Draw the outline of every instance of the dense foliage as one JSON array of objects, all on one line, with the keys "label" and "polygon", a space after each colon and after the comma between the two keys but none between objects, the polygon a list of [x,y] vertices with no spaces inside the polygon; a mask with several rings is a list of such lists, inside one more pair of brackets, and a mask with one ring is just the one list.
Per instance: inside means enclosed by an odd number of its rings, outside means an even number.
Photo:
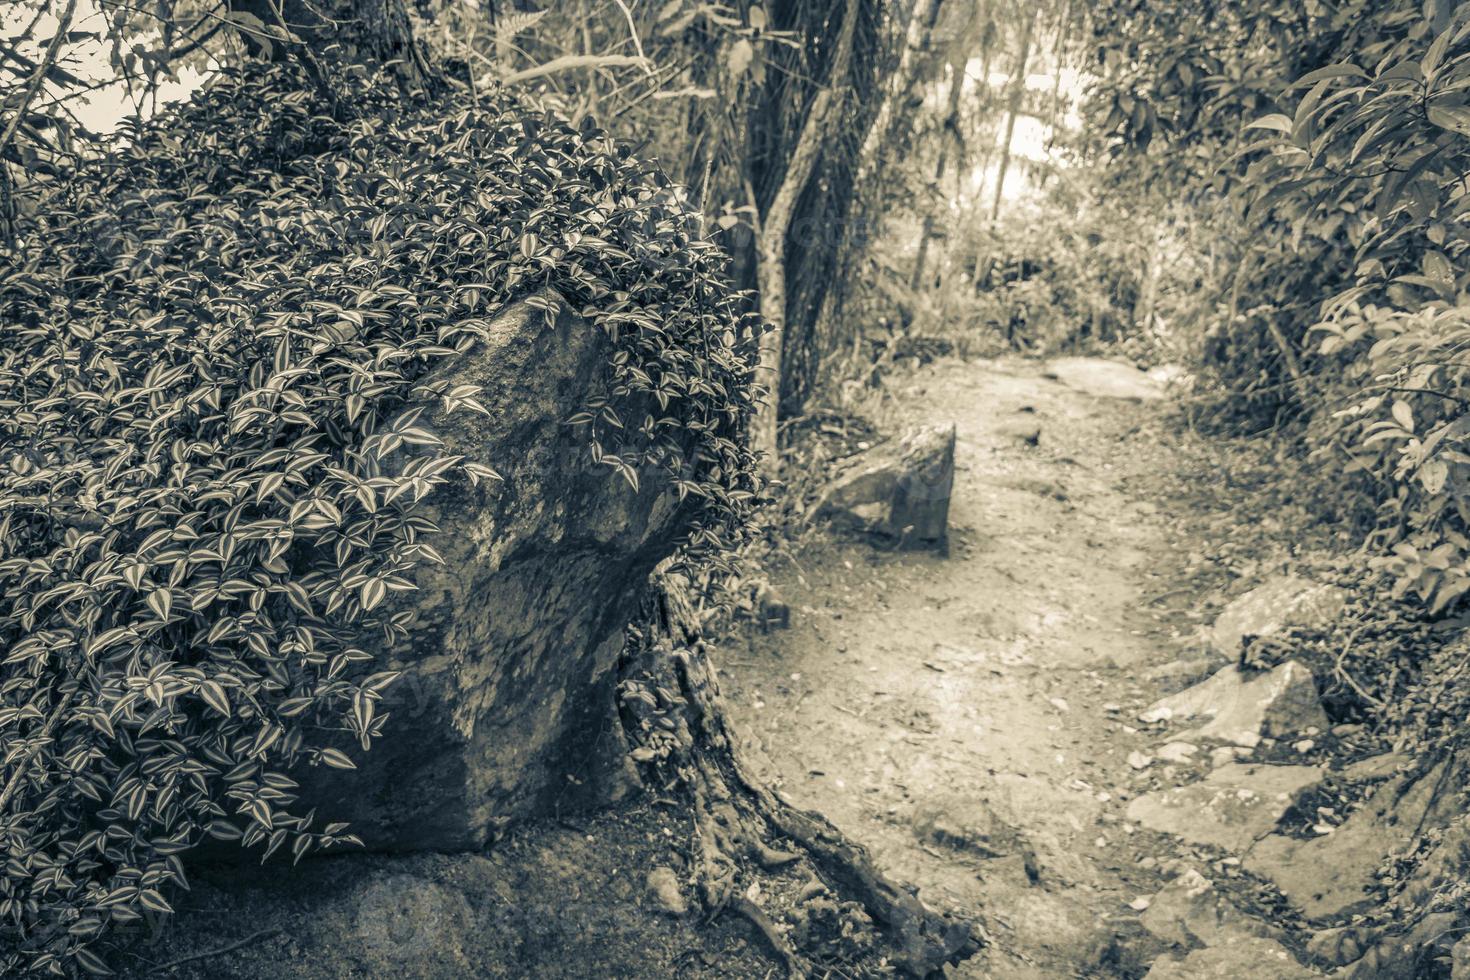
[{"label": "dense foliage", "polygon": [[1092,22],[1104,51],[1088,124],[1095,151],[1114,161],[1114,189],[1137,201],[1138,179],[1174,190],[1192,209],[1202,288],[1194,309],[1181,310],[1177,326],[1197,337],[1198,363],[1218,420],[1252,429],[1302,419],[1296,431],[1324,478],[1337,484],[1345,512],[1367,515],[1367,533],[1400,594],[1414,593],[1434,611],[1446,610],[1470,589],[1470,501],[1465,498],[1465,390],[1460,356],[1465,340],[1464,174],[1470,159],[1470,14],[1452,3],[1399,2],[1322,5],[1239,3],[1140,12],[1124,2],[1103,7]]},{"label": "dense foliage", "polygon": [[484,413],[479,391],[425,372],[472,347],[496,313],[521,296],[548,307],[562,301],[612,340],[605,398],[594,393],[576,418],[593,457],[630,481],[661,471],[694,512],[690,548],[710,550],[741,534],[756,486],[743,432],[757,392],[750,383],[756,326],[739,313],[717,249],[702,240],[660,173],[590,123],[578,128],[505,96],[411,98],[362,74],[343,77],[342,112],[329,114],[294,70],[278,66],[222,75],[191,102],[130,133],[131,142],[59,183],[0,259],[0,693],[0,851],[0,915],[13,942],[0,969],[107,969],[91,943],[112,927],[169,907],[169,891],[186,882],[180,855],[209,836],[299,856],[352,840],[347,827],[292,810],[298,779],[314,765],[352,767],[350,756],[322,745],[331,731],[350,730],[364,748],[393,730],[377,706],[393,675],[370,672],[360,638],[372,632],[401,636],[406,612],[390,597],[412,589],[414,569],[436,559],[432,526],[414,506],[448,482],[498,479],[486,462],[446,454],[418,418],[427,404]]}]

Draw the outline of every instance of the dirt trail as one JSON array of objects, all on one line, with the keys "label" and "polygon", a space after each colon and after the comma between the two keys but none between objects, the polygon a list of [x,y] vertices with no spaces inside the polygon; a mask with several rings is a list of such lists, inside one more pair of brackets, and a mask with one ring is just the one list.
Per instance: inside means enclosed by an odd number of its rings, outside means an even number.
[{"label": "dirt trail", "polygon": [[[1158,570],[1182,543],[1167,504],[1137,498],[1137,485],[1169,466],[1169,450],[1138,430],[1161,404],[1089,395],[1047,377],[1037,361],[995,362],[940,362],[912,376],[896,423],[956,421],[958,440],[950,557],[877,551],[870,542],[822,534],[772,581],[793,612],[792,629],[733,640],[722,663],[725,693],[741,729],[788,798],[821,811],[871,849],[880,866],[916,884],[929,903],[981,915],[995,943],[983,959],[962,966],[954,976],[1011,978],[1119,975],[1130,971],[1128,939],[1139,930],[1129,902],[1158,888],[1157,872],[1138,863],[1152,845],[1124,819],[1131,773],[1126,758],[1146,740],[1123,721],[1156,691],[1141,679],[1146,668],[1175,659],[1188,625],[1155,610],[1169,586]],[[1041,425],[1039,445],[1023,439],[1028,422]]]}]

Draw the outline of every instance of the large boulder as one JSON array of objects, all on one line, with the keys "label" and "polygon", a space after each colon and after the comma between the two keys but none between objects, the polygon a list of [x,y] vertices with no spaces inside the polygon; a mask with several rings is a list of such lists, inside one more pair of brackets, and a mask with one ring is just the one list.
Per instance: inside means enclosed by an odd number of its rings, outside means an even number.
[{"label": "large boulder", "polygon": [[1274,830],[1280,818],[1306,793],[1320,784],[1324,772],[1318,767],[1231,764],[1218,767],[1199,782],[1143,794],[1128,804],[1127,819],[1151,830],[1172,834],[1193,843],[1210,845],[1240,853]]},{"label": "large boulder", "polygon": [[445,563],[421,566],[414,590],[395,600],[411,615],[407,640],[390,648],[371,648],[378,669],[404,672],[386,692],[382,709],[392,712],[385,733],[349,772],[318,768],[302,781],[325,820],[348,820],[369,848],[384,850],[473,850],[512,821],[611,802],[631,786],[614,690],[616,658],[650,570],[677,545],[685,517],[663,480],[644,478],[637,491],[608,467],[593,464],[584,441],[565,422],[603,383],[610,345],[604,334],[564,310],[549,321],[539,308],[519,304],[493,321],[486,342],[439,370],[453,384],[480,385],[489,415],[430,408],[418,421],[446,443],[445,450],[491,466],[504,478],[442,487],[423,503],[421,513],[442,528],[429,538]]},{"label": "large boulder", "polygon": [[1238,658],[1247,639],[1274,636],[1292,627],[1316,627],[1325,625],[1342,612],[1346,603],[1346,593],[1336,586],[1318,583],[1295,576],[1281,575],[1270,579],[1260,586],[1240,596],[1227,605],[1217,618],[1210,634],[1210,645],[1217,653],[1231,659]]},{"label": "large boulder", "polygon": [[1329,835],[1303,840],[1275,834],[1260,841],[1245,858],[1246,869],[1272,882],[1309,920],[1333,920],[1345,914],[1366,909],[1381,899],[1377,871],[1392,853],[1409,851],[1418,833],[1442,826],[1459,810],[1457,786],[1451,783],[1442,764],[1414,781],[1402,776],[1380,786],[1366,804]]},{"label": "large boulder", "polygon": [[1165,957],[1155,962],[1144,980],[1281,980],[1308,980],[1322,975],[1303,966],[1280,944],[1268,938],[1244,938],[1223,946],[1213,946],[1193,951],[1183,958]]},{"label": "large boulder", "polygon": [[1147,723],[1166,721],[1173,725],[1199,725],[1196,729],[1173,736],[1178,740],[1218,741],[1250,748],[1256,746],[1263,737],[1282,738],[1313,727],[1324,731],[1329,725],[1310,670],[1291,660],[1263,673],[1249,672],[1236,665],[1224,667],[1207,680],[1157,701],[1138,716]]},{"label": "large boulder", "polygon": [[947,541],[948,510],[953,486],[956,431],[954,423],[913,428],[898,439],[875,447],[856,458],[826,487],[808,513],[809,518],[826,517],[859,529],[894,539],[904,548],[943,548]]}]

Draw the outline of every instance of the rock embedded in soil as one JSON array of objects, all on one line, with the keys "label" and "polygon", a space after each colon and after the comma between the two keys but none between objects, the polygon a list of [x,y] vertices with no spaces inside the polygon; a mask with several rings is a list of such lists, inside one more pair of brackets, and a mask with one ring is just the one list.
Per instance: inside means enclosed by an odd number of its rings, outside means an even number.
[{"label": "rock embedded in soil", "polygon": [[1127,818],[1151,830],[1172,834],[1193,843],[1211,845],[1240,853],[1273,830],[1281,817],[1301,795],[1319,785],[1324,772],[1316,766],[1284,766],[1229,764],[1213,770],[1199,782],[1144,794],[1128,804]]},{"label": "rock embedded in soil", "polygon": [[1335,586],[1317,583],[1299,577],[1282,575],[1272,578],[1262,585],[1232,601],[1218,616],[1210,634],[1210,646],[1219,654],[1233,660],[1240,656],[1246,639],[1274,636],[1289,628],[1322,626],[1342,612],[1346,602],[1346,592]]},{"label": "rock embedded in soil", "polygon": [[[289,871],[252,865],[199,869],[186,900],[191,911],[168,920],[167,928],[135,949],[145,955],[113,958],[120,980],[279,980],[348,980],[477,980],[481,978],[623,977],[641,978],[686,976],[691,949],[709,956],[719,967],[695,974],[762,978],[779,963],[745,921],[729,914],[712,923],[666,914],[643,895],[644,871],[666,861],[670,845],[662,830],[679,826],[679,817],[635,804],[587,817],[576,830],[548,820],[519,826],[484,853],[347,854],[307,860]],[[156,964],[181,961],[182,965],[163,971]]]},{"label": "rock embedded in soil", "polygon": [[860,455],[824,489],[808,513],[809,518],[826,517],[840,524],[897,541],[900,547],[913,549],[944,548],[947,542],[948,513],[954,478],[956,431],[954,423],[915,427],[896,440],[878,446]]},{"label": "rock embedded in soil", "polygon": [[1435,912],[1425,915],[1404,934],[1384,937],[1355,962],[1335,975],[1350,980],[1417,980],[1440,975],[1435,961],[1449,959],[1453,970],[1453,945],[1463,933],[1460,916],[1453,912]]},{"label": "rock embedded in soil", "polygon": [[997,814],[990,804],[974,798],[953,797],[929,801],[916,809],[911,820],[916,838],[929,844],[971,852],[985,858],[1001,857],[1016,852],[1022,843],[1016,827]]},{"label": "rock embedded in soil", "polygon": [[1313,962],[1329,967],[1343,966],[1358,960],[1373,942],[1376,932],[1363,927],[1343,926],[1315,931],[1305,944],[1306,952]]},{"label": "rock embedded in soil", "polygon": [[352,909],[350,933],[361,948],[364,958],[374,962],[405,964],[410,961],[432,960],[445,972],[470,968],[465,949],[475,916],[464,894],[429,878],[410,873],[395,873],[362,881]]},{"label": "rock embedded in soil", "polygon": [[1417,831],[1442,825],[1456,811],[1456,788],[1439,785],[1443,764],[1411,784],[1405,777],[1380,786],[1369,801],[1331,834],[1303,841],[1277,834],[1261,840],[1245,858],[1245,869],[1269,880],[1311,920],[1325,920],[1373,906],[1378,897],[1376,872],[1391,852],[1408,850]]},{"label": "rock embedded in soil", "polygon": [[1183,687],[1193,684],[1206,677],[1222,665],[1218,658],[1193,657],[1176,660],[1151,668],[1145,673],[1145,677],[1164,690],[1175,691]]},{"label": "rock embedded in soil", "polygon": [[688,913],[688,904],[683,894],[677,877],[673,870],[665,866],[653,868],[647,875],[646,884],[650,898],[660,910],[676,917],[681,917]]},{"label": "rock embedded in soil", "polygon": [[1045,366],[1047,374],[1066,386],[1096,397],[1149,401],[1164,397],[1164,385],[1132,365],[1120,361],[1087,357],[1063,357],[1047,361]]},{"label": "rock embedded in soil", "polygon": [[1322,975],[1298,963],[1281,944],[1269,939],[1250,937],[1219,946],[1212,946],[1193,951],[1183,958],[1165,957],[1155,962],[1143,980],[1308,980]]},{"label": "rock embedded in soil", "polygon": [[1187,742],[1175,741],[1161,746],[1155,753],[1158,759],[1171,763],[1182,763],[1190,761],[1199,751],[1198,746]]},{"label": "rock embedded in soil", "polygon": [[1042,424],[1032,416],[1023,416],[1000,424],[994,430],[995,435],[1004,440],[1011,441],[1033,446],[1039,444],[1042,432]]},{"label": "rock embedded in soil", "polygon": [[1210,761],[1212,767],[1217,767],[1235,762],[1249,756],[1250,750],[1235,746],[1219,746],[1210,750]]},{"label": "rock embedded in soil", "polygon": [[1140,920],[1147,930],[1160,938],[1184,947],[1196,944],[1207,946],[1222,945],[1243,937],[1258,936],[1279,940],[1285,935],[1282,930],[1244,913],[1208,879],[1192,868],[1175,878],[1153,897]]},{"label": "rock embedded in soil", "polygon": [[1403,753],[1390,752],[1364,758],[1354,761],[1337,773],[1340,779],[1351,784],[1369,782],[1387,778],[1412,761],[1411,757]]},{"label": "rock embedded in soil", "polygon": [[1253,748],[1265,737],[1282,738],[1312,727],[1323,729],[1328,725],[1310,671],[1294,661],[1287,661],[1268,671],[1252,674],[1235,665],[1222,668],[1207,680],[1156,702],[1138,716],[1145,721],[1167,720],[1173,725],[1204,723],[1194,730],[1175,734],[1174,739],[1194,741],[1213,740]]}]

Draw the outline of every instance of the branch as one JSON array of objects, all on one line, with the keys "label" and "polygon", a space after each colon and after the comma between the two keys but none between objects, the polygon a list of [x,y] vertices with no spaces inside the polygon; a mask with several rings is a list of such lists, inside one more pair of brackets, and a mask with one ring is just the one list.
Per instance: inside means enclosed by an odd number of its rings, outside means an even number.
[{"label": "branch", "polygon": [[255,941],[275,935],[283,931],[278,928],[257,931],[231,944],[214,949],[207,950],[181,957],[153,967],[149,972],[160,973],[173,969],[185,964],[222,955],[239,949]]},{"label": "branch", "polygon": [[58,701],[45,723],[35,744],[15,763],[15,767],[0,796],[0,814],[5,813],[12,801],[16,796],[33,759],[37,756],[48,738],[52,735],[61,718],[79,689],[79,684]]},{"label": "branch", "polygon": [[15,114],[0,137],[0,156],[2,156],[28,112],[30,105],[39,91],[49,70],[55,65],[61,44],[68,30],[76,8],[77,0],[68,0],[67,6],[58,20],[56,31],[29,82],[20,103],[15,107]]},{"label": "branch", "polygon": [[638,35],[637,30],[631,11],[623,0],[613,0],[623,13],[627,21],[634,46],[638,59],[642,61],[646,71],[649,75],[653,75],[653,70],[646,57]]},{"label": "branch", "polygon": [[500,79],[503,85],[512,85],[562,71],[590,67],[604,67],[647,66],[646,60],[640,56],[636,57],[619,55],[567,55],[557,57],[538,65],[512,73]]}]

